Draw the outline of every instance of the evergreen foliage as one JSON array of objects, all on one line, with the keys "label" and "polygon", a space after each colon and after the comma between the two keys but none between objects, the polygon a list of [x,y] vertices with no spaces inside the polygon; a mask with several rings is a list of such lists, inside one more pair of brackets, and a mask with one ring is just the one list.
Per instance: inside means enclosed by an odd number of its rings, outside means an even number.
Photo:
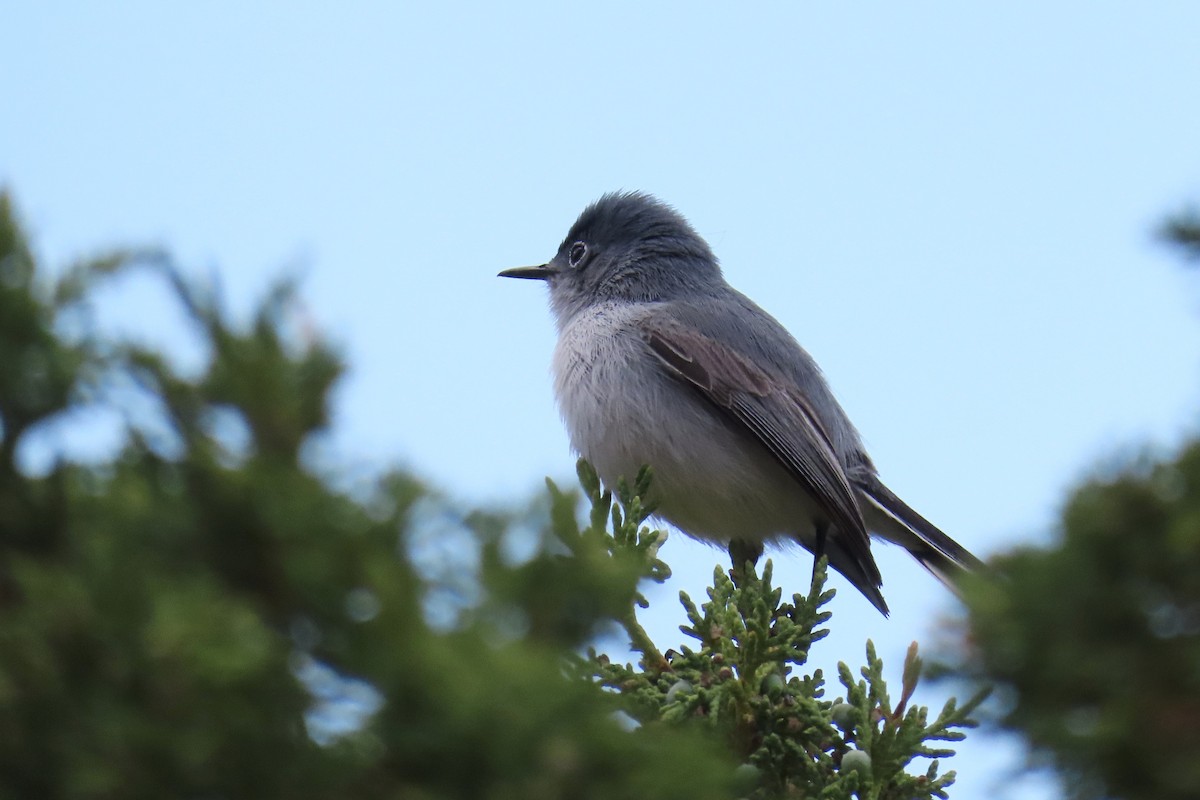
[{"label": "evergreen foliage", "polygon": [[1138,463],[1111,477],[1100,478],[1077,489],[1064,510],[1057,543],[1050,548],[1024,548],[993,561],[1001,580],[975,582],[968,593],[970,650],[960,655],[962,671],[996,684],[999,694],[1012,703],[1000,722],[1028,738],[1035,762],[1053,764],[1069,797],[1167,800],[1200,797],[1200,617],[1200,443],[1189,444],[1176,458]]},{"label": "evergreen foliage", "polygon": [[[315,455],[312,445],[329,424],[329,393],[344,368],[336,350],[295,326],[294,287],[278,284],[246,326],[231,321],[217,294],[185,279],[163,253],[124,250],[82,263],[52,282],[40,271],[6,194],[0,193],[0,798],[522,798],[943,797],[954,773],[939,774],[937,761],[911,775],[905,771],[915,757],[943,758],[978,699],[931,719],[911,701],[921,664],[913,649],[905,666],[900,697],[893,703],[872,648],[860,678],[841,668],[845,697],[826,701],[821,673],[798,674],[829,618],[822,564],[808,593],[784,602],[767,569],[733,581],[719,569],[705,605],[683,598],[692,646],[661,653],[636,621],[642,580],[664,580],[670,572],[658,556],[662,535],[643,526],[646,472],[614,502],[585,463],[578,470],[591,512],[580,526],[578,495],[550,486],[549,502],[522,514],[462,512],[408,473],[357,481]],[[105,337],[88,313],[95,291],[107,277],[135,269],[164,278],[208,350],[202,369],[186,375],[153,345]],[[119,452],[92,464],[59,458],[43,470],[29,467],[29,454],[46,448],[44,433],[98,407],[125,420]],[[622,627],[641,656],[639,665],[617,665],[584,649],[613,624]]]},{"label": "evergreen foliage", "polygon": [[[953,656],[957,673],[994,684],[1006,707],[998,723],[1025,737],[1033,764],[1053,767],[1067,796],[1081,800],[1181,800],[1200,797],[1200,573],[1200,441],[1190,441],[1171,456],[1146,455],[1117,469],[1111,469],[1078,487],[1067,500],[1051,545],[1024,547],[990,561],[995,575],[972,581],[967,587],[968,612],[961,650]],[[1165,222],[1161,233],[1189,259],[1200,257],[1200,217],[1186,211]]]},{"label": "evergreen foliage", "polygon": [[1194,261],[1200,261],[1200,212],[1193,208],[1182,211],[1168,218],[1160,229],[1160,234],[1165,241],[1178,248],[1185,258]]},{"label": "evergreen foliage", "polygon": [[[618,664],[594,654],[597,678],[623,695],[627,712],[644,725],[700,725],[720,738],[741,764],[742,787],[749,797],[896,798],[948,797],[945,789],[955,780],[953,771],[939,774],[939,759],[953,755],[953,750],[931,743],[960,741],[963,728],[974,726],[969,716],[988,693],[985,689],[960,708],[952,698],[932,722],[924,706],[909,706],[923,666],[913,643],[904,666],[901,697],[893,704],[883,674],[883,665],[869,641],[866,650],[867,663],[856,680],[847,664],[839,663],[839,677],[846,697],[826,701],[823,671],[793,674],[806,665],[812,645],[826,636],[831,612],[822,610],[835,593],[824,589],[827,562],[818,561],[809,592],[783,602],[781,589],[771,585],[771,561],[767,561],[761,577],[749,566],[739,571],[716,568],[708,602],[698,607],[685,592],[680,595],[689,623],[680,630],[696,643],[662,655],[636,624],[626,626],[635,649],[644,656],[638,665]],[[615,542],[654,547],[656,533],[636,528],[651,512],[638,501],[648,487],[649,471],[644,469],[634,490],[619,486],[621,505],[612,508]],[[579,462],[580,481],[592,500],[592,526],[601,525],[611,501],[586,462]],[[924,771],[912,775],[904,770],[918,757],[932,759]]]}]

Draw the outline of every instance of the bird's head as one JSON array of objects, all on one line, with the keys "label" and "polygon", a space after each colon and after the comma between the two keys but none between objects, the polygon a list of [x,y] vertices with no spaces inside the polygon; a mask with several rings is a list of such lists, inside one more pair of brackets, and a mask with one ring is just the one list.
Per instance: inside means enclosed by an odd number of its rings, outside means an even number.
[{"label": "bird's head", "polygon": [[638,192],[608,193],[582,211],[550,261],[538,266],[505,270],[500,276],[545,280],[550,288],[551,304],[560,326],[581,310],[610,301],[655,302],[711,291],[723,283],[718,263],[707,244],[678,212],[650,195]]}]

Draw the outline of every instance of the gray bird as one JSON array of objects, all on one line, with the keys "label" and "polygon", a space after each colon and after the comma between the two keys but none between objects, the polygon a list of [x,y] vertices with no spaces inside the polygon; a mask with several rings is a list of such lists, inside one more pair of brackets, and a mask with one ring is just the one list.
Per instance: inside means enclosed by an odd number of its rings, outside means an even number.
[{"label": "gray bird", "polygon": [[573,446],[611,487],[622,476],[632,478],[643,464],[652,466],[657,514],[696,539],[728,545],[735,568],[758,559],[765,543],[797,542],[841,573],[885,616],[881,574],[871,552],[869,532],[901,546],[947,585],[960,570],[979,568],[979,560],[902,501],[882,483],[854,427],[834,397],[814,360],[775,319],[727,283],[709,246],[676,210],[643,193],[612,193],[585,208],[548,264],[504,270],[499,276],[545,280],[558,331],[553,370],[556,398]]}]

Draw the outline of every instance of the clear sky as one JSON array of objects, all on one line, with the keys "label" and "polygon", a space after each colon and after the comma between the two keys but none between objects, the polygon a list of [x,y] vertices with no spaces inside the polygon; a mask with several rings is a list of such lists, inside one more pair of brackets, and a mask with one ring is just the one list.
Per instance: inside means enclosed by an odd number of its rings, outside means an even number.
[{"label": "clear sky", "polygon": [[[646,189],[679,208],[721,256],[727,279],[778,317],[819,360],[893,490],[982,556],[1045,536],[1066,488],[1114,454],[1195,431],[1198,289],[1152,235],[1163,214],[1200,200],[1200,5],[1193,3],[872,4],[790,3],[449,4],[145,3],[18,3],[5,10],[5,46],[0,51],[0,181],[13,189],[42,256],[57,263],[115,244],[165,244],[198,273],[218,272],[235,306],[245,308],[280,271],[301,269],[312,318],[345,349],[353,368],[338,397],[336,451],[355,464],[405,463],[471,504],[529,496],[545,474],[569,479],[574,464],[554,406],[547,372],[554,334],[541,286],[495,278],[501,268],[547,260],[583,205],[609,189]],[[885,551],[880,558],[893,617],[885,622],[848,588],[834,603],[836,635],[817,652],[818,663],[861,662],[861,641],[874,638],[896,677],[908,641],[937,642],[936,620],[954,609],[945,592],[905,558]],[[1010,782],[1015,750],[983,735],[961,747],[959,797],[1039,797],[1037,782]],[[675,536],[663,552],[676,576],[657,599],[649,627],[664,642],[676,641],[679,588],[699,597],[719,554]],[[128,285],[110,297],[109,324],[166,341],[186,355],[187,342],[154,292]],[[775,560],[787,588],[804,588],[811,561],[799,553]]]}]

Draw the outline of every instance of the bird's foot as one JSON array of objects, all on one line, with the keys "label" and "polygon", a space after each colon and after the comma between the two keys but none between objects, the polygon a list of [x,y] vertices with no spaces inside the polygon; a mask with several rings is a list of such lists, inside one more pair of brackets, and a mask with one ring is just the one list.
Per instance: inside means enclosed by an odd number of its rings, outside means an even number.
[{"label": "bird's foot", "polygon": [[730,576],[736,586],[742,586],[747,575],[747,567],[751,572],[764,551],[762,543],[743,540],[733,540],[727,545],[732,564]]}]

